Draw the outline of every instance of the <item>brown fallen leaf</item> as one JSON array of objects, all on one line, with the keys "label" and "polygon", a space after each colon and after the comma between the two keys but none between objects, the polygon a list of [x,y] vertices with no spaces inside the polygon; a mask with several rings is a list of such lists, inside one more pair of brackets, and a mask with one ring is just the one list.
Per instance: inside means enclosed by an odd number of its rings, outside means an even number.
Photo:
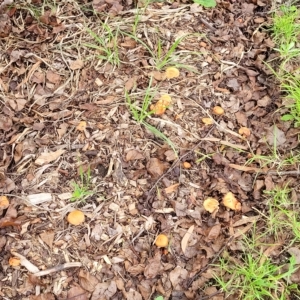
[{"label": "brown fallen leaf", "polygon": [[260,173],[265,171],[264,170],[259,168],[253,167],[243,166],[235,164],[228,164],[229,167],[242,171],[247,172],[256,172]]},{"label": "brown fallen leaf", "polygon": [[84,62],[82,60],[78,59],[79,60],[72,61],[71,60],[69,64],[71,69],[74,70],[80,69],[84,66]]},{"label": "brown fallen leaf", "polygon": [[194,225],[193,225],[189,227],[188,231],[187,231],[182,239],[181,244],[181,248],[184,254],[188,245],[188,242],[192,234],[194,229]]},{"label": "brown fallen leaf", "polygon": [[67,294],[67,298],[69,299],[76,300],[88,300],[89,298],[87,292],[79,286],[75,285],[77,286],[72,286],[69,290]]},{"label": "brown fallen leaf", "polygon": [[165,164],[160,160],[156,158],[151,158],[147,165],[147,171],[155,178],[156,178],[162,175],[164,172],[166,168]]},{"label": "brown fallen leaf", "polygon": [[64,153],[66,152],[66,150],[60,149],[54,152],[45,152],[43,153],[36,159],[35,164],[42,166],[43,165],[51,162],[55,160],[59,157]]},{"label": "brown fallen leaf", "polygon": [[86,290],[90,292],[94,292],[96,286],[99,282],[99,281],[95,276],[91,274],[87,271],[81,269],[78,274],[80,286]]},{"label": "brown fallen leaf", "polygon": [[143,154],[139,151],[135,149],[131,149],[133,150],[129,150],[126,155],[126,161],[138,160],[143,159],[145,158]]},{"label": "brown fallen leaf", "polygon": [[165,193],[168,194],[172,193],[176,191],[179,185],[179,183],[175,183],[177,184],[174,184],[164,189]]},{"label": "brown fallen leaf", "polygon": [[160,252],[157,252],[153,258],[148,259],[148,263],[144,271],[144,276],[148,279],[154,278],[163,271],[163,267],[161,261],[161,256]]}]

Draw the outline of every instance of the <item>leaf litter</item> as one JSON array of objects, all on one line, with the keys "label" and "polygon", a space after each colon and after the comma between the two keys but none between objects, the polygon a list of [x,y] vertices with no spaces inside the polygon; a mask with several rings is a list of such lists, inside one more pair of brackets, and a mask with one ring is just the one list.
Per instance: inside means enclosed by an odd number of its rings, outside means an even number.
[{"label": "leaf litter", "polygon": [[[205,10],[200,6],[181,3],[154,3],[146,7],[143,1],[97,1],[90,3],[59,2],[52,7],[37,1],[31,4],[1,4],[0,23],[1,62],[0,165],[0,197],[8,197],[9,205],[1,211],[0,227],[2,231],[0,246],[3,269],[0,296],[10,299],[149,299],[161,294],[166,299],[199,299],[208,295],[212,299],[224,299],[226,294],[212,286],[215,269],[212,265],[226,247],[230,250],[239,249],[241,236],[250,230],[258,219],[256,210],[264,210],[259,200],[262,188],[289,181],[298,188],[293,176],[287,175],[281,179],[254,163],[246,166],[247,153],[267,153],[274,144],[282,151],[299,147],[293,128],[280,121],[280,115],[271,99],[280,99],[280,88],[269,80],[270,72],[262,62],[270,53],[272,42],[259,25],[268,19],[269,6],[263,2],[239,1],[218,3],[216,8]],[[125,103],[124,90],[133,94],[139,103],[143,100],[151,77],[154,90],[152,111],[147,121],[176,145],[176,152],[150,130],[146,130],[134,121]],[[112,33],[131,32],[135,25],[137,39],[117,33],[112,41],[103,32],[107,46],[117,43],[119,64],[109,59],[85,29],[98,33],[103,27],[106,23]],[[156,64],[162,57],[153,57],[156,48],[167,54],[175,39],[186,36],[178,45],[168,63],[160,70]],[[83,187],[88,184],[91,192],[83,202],[69,202],[74,182]],[[80,226],[68,225],[66,216],[76,209],[81,210],[86,219]],[[154,244],[158,232],[163,232],[169,239],[167,247],[157,248]],[[12,255],[20,260],[22,267],[8,263]],[[299,249],[294,247],[287,250],[299,259]],[[214,199],[213,207],[205,208],[205,199]],[[229,206],[224,199],[231,197]],[[296,272],[290,280],[297,280]]]}]

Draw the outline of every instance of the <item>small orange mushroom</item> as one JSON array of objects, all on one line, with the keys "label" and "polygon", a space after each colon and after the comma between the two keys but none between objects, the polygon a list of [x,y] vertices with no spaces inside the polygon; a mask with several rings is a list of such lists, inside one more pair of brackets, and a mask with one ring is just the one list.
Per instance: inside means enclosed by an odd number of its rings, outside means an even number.
[{"label": "small orange mushroom", "polygon": [[160,234],[156,237],[155,244],[158,248],[164,248],[168,246],[169,242],[168,237],[164,234]]},{"label": "small orange mushroom", "polygon": [[75,211],[70,212],[67,217],[67,221],[71,224],[77,226],[75,225],[79,225],[81,224],[85,221],[85,217],[83,213],[84,212],[82,212],[78,210],[73,210]]},{"label": "small orange mushroom", "polygon": [[249,128],[245,127],[241,127],[239,130],[239,134],[245,137],[249,137],[251,134],[251,132]]},{"label": "small orange mushroom", "polygon": [[165,75],[166,73],[166,78],[170,79],[178,77],[180,74],[179,70],[175,67],[168,67],[166,70]]},{"label": "small orange mushroom", "polygon": [[204,199],[203,205],[205,210],[211,213],[212,213],[217,210],[219,209],[219,203],[217,199],[213,198],[210,197],[205,200]]},{"label": "small orange mushroom", "polygon": [[228,192],[223,198],[223,202],[224,206],[233,210],[237,211],[241,210],[241,203],[237,200],[232,192]]},{"label": "small orange mushroom", "polygon": [[0,196],[0,210],[4,210],[4,209],[8,208],[9,204],[9,200],[8,200],[7,196]]},{"label": "small orange mushroom", "polygon": [[186,169],[190,169],[191,168],[191,164],[190,163],[185,161],[184,163],[183,161],[183,167]]},{"label": "small orange mushroom", "polygon": [[202,122],[206,125],[210,125],[214,123],[214,120],[210,118],[204,117],[206,118],[202,118]]},{"label": "small orange mushroom", "polygon": [[87,125],[86,121],[80,121],[76,128],[76,130],[81,131],[82,132],[86,129]]},{"label": "small orange mushroom", "polygon": [[215,106],[213,109],[213,113],[217,115],[223,115],[224,113],[224,109],[223,108],[219,106]]},{"label": "small orange mushroom", "polygon": [[165,114],[164,113],[169,105],[170,105],[172,101],[171,97],[167,94],[163,95],[162,95],[156,104],[150,107],[154,114],[159,115]]},{"label": "small orange mushroom", "polygon": [[10,257],[9,261],[9,265],[13,267],[16,267],[20,265],[20,259],[16,257]]}]

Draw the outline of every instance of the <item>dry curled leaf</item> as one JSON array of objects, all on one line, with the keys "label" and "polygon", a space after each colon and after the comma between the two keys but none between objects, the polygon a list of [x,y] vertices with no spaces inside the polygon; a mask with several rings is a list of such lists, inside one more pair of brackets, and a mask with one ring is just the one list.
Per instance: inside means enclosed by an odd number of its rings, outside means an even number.
[{"label": "dry curled leaf", "polygon": [[228,192],[223,198],[223,204],[224,206],[233,210],[237,211],[241,210],[241,203],[237,200],[232,192]]},{"label": "dry curled leaf", "polygon": [[190,226],[188,230],[182,239],[181,243],[181,247],[184,254],[188,245],[188,242],[192,234],[194,229],[194,225]]},{"label": "dry curled leaf", "polygon": [[174,78],[179,77],[180,73],[178,69],[175,67],[168,67],[166,70],[165,75],[166,73],[166,78],[170,79]]},{"label": "dry curled leaf", "polygon": [[154,114],[159,115],[163,115],[166,110],[171,103],[172,101],[171,97],[167,94],[164,95],[163,94],[155,105],[151,105],[151,110],[152,110]]},{"label": "dry curled leaf", "polygon": [[45,152],[43,153],[36,159],[35,164],[40,165],[40,166],[51,162],[55,160],[64,153],[65,153],[66,150],[60,149],[56,150],[58,151],[50,152]]},{"label": "dry curled leaf", "polygon": [[203,204],[205,210],[211,213],[212,213],[217,210],[219,209],[219,204],[218,200],[217,200],[213,198],[210,197],[206,199]]}]

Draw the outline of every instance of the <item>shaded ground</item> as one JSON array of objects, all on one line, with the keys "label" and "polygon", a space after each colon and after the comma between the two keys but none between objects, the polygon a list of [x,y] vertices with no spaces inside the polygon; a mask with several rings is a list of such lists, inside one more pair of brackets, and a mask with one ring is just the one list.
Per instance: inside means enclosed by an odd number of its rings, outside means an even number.
[{"label": "shaded ground", "polygon": [[[54,5],[37,3],[30,5],[17,1],[10,9],[3,7],[1,18],[1,43],[0,192],[9,196],[11,203],[8,209],[3,211],[0,244],[1,253],[0,294],[3,299],[151,299],[160,294],[169,299],[223,299],[225,295],[213,287],[213,273],[219,270],[211,265],[225,248],[233,254],[240,249],[240,237],[251,228],[254,217],[266,208],[261,192],[290,181],[296,199],[299,188],[295,174],[284,173],[280,177],[276,172],[276,163],[264,167],[256,162],[243,166],[255,154],[271,155],[274,143],[282,157],[297,148],[299,130],[279,120],[282,113],[277,110],[282,104],[278,85],[264,62],[274,58],[273,44],[266,31],[270,6],[266,1],[244,1],[220,2],[215,9],[206,10],[194,5],[179,3],[153,3],[141,13],[136,35],[156,53],[160,43],[165,54],[177,38],[190,34],[182,40],[175,52],[174,60],[189,67],[180,68],[180,77],[164,81],[154,65],[155,59],[143,45],[127,35],[119,33],[117,46],[121,63],[118,67],[97,58],[102,53],[85,45],[96,41],[86,32],[87,27],[103,36],[103,20],[114,30],[131,33],[136,17],[135,3],[126,3],[121,10],[117,3],[113,6],[120,15],[109,19],[94,14],[92,4],[60,1]],[[151,116],[148,122],[155,126],[173,142],[178,150],[179,161],[169,147],[133,119],[124,95],[125,87],[132,99],[140,103],[147,93],[151,76],[155,103],[163,93],[171,95],[173,103],[162,116]],[[7,263],[14,253],[21,254],[41,271],[70,262],[80,262],[82,266],[63,270],[55,269],[49,275],[36,277],[25,267],[12,267]],[[228,192],[232,192],[242,204],[241,211],[229,211],[221,203],[219,211],[212,215],[204,210],[203,202],[208,196],[220,200]],[[91,168],[91,189],[95,192],[83,202],[70,202],[74,182],[80,183],[80,166],[86,175]],[[86,220],[83,225],[75,227],[67,223],[66,216],[76,206],[85,213]],[[159,250],[153,243],[158,233],[164,233],[170,237],[170,251]],[[217,105],[223,107],[226,114],[219,116],[212,115],[212,108]],[[50,199],[39,195],[36,203],[27,195],[50,193]],[[211,125],[205,125],[201,119],[205,117],[211,117],[216,121]],[[189,228],[192,233],[186,246],[181,243]],[[244,136],[239,133],[241,126],[250,129],[250,136]],[[77,128],[80,121],[87,121],[87,127],[83,131]],[[297,166],[291,166],[283,171],[297,171]],[[183,168],[184,161],[190,163],[191,167]],[[107,48],[114,46],[107,39]],[[110,5],[102,9],[112,11]]]}]

